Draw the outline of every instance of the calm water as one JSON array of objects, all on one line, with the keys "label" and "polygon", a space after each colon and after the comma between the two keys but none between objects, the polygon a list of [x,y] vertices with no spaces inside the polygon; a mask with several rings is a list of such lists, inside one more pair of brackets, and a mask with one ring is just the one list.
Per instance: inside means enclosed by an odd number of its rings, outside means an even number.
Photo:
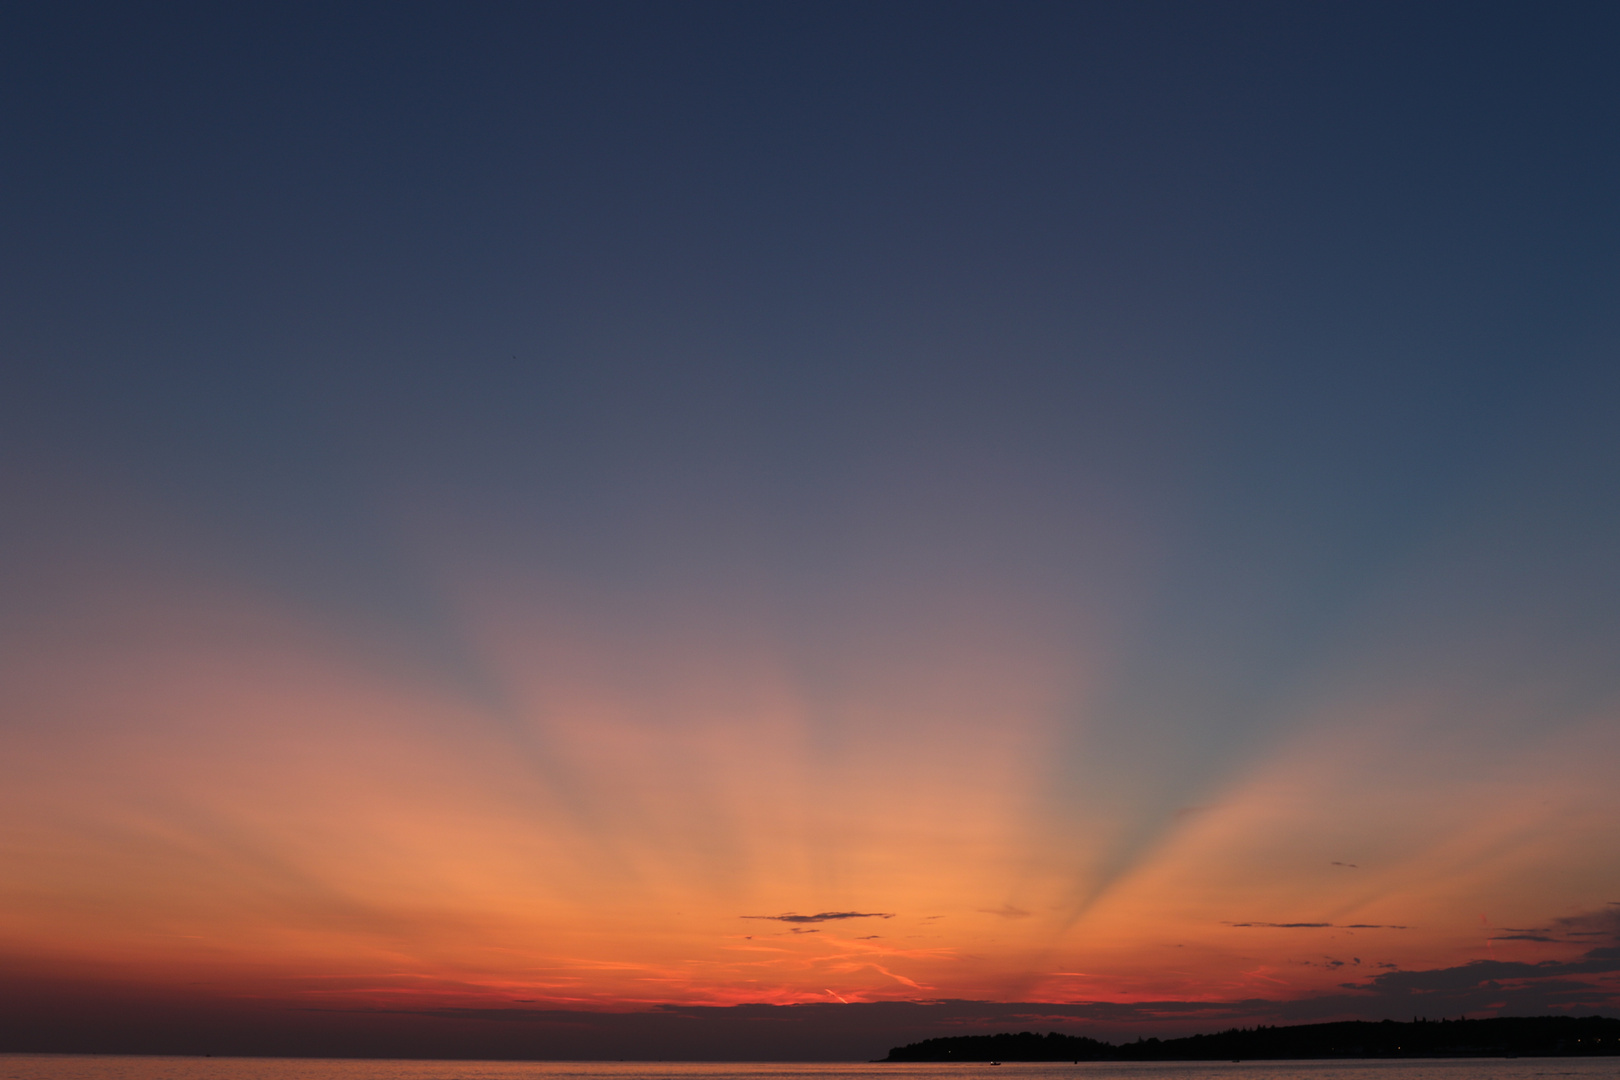
[{"label": "calm water", "polygon": [[0,1055],[0,1080],[1556,1080],[1620,1080],[1620,1059],[1497,1059],[1342,1062],[1008,1064],[1004,1065],[868,1064],[505,1062],[34,1055]]}]

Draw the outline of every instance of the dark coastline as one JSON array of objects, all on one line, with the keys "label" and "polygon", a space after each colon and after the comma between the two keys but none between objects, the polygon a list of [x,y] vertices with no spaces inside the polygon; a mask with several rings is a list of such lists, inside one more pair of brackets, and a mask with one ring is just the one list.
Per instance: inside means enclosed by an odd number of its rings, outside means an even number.
[{"label": "dark coastline", "polygon": [[1027,1032],[935,1038],[890,1050],[886,1062],[1283,1060],[1353,1058],[1608,1056],[1620,1054],[1620,1018],[1544,1016],[1371,1022],[1359,1021],[1239,1029],[1167,1040],[1147,1039],[1117,1045],[1084,1037]]}]

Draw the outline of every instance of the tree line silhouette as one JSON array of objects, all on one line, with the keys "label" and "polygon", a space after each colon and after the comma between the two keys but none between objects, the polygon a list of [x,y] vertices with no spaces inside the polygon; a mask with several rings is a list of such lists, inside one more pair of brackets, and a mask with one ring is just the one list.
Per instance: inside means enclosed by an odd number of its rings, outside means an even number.
[{"label": "tree line silhouette", "polygon": [[934,1038],[892,1049],[883,1061],[898,1062],[1215,1060],[1392,1057],[1581,1056],[1620,1055],[1620,1019],[1601,1017],[1540,1016],[1398,1021],[1352,1021],[1317,1024],[1239,1028],[1175,1039],[1144,1038],[1117,1045],[1081,1036],[1026,1032]]}]

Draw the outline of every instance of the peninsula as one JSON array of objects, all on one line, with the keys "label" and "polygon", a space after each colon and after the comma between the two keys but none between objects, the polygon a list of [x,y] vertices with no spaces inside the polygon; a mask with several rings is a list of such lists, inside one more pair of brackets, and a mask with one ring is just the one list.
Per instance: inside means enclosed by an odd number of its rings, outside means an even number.
[{"label": "peninsula", "polygon": [[883,1062],[1065,1061],[1123,1061],[1532,1056],[1592,1056],[1620,1054],[1620,1019],[1605,1017],[1540,1016],[1369,1022],[1359,1021],[1231,1029],[1217,1033],[1170,1039],[1148,1038],[1118,1045],[1080,1036],[1026,1032],[936,1038],[892,1049]]}]

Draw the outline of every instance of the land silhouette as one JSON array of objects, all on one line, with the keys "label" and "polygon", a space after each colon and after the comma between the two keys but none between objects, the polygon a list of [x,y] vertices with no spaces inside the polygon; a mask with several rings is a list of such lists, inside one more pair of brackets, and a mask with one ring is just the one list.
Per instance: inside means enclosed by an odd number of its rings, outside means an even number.
[{"label": "land silhouette", "polygon": [[1601,1017],[1540,1016],[1398,1021],[1358,1021],[1282,1026],[1260,1026],[1165,1040],[1146,1038],[1118,1045],[1081,1036],[1026,1032],[934,1038],[892,1049],[884,1062],[1066,1061],[1136,1061],[1266,1059],[1553,1056],[1620,1055],[1620,1019]]}]

